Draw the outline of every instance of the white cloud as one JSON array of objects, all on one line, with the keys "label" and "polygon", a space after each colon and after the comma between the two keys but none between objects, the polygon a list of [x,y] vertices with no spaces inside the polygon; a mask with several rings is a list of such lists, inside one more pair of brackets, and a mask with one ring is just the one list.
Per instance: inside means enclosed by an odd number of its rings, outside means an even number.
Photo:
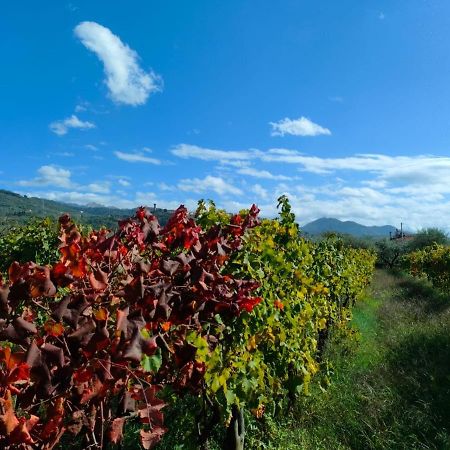
[{"label": "white cloud", "polygon": [[140,105],[146,102],[150,94],[161,90],[161,82],[160,77],[150,71],[146,72],[139,65],[139,58],[138,54],[107,28],[95,22],[81,22],[74,30],[75,34],[86,48],[95,53],[104,65],[104,70],[106,77],[105,82],[109,90],[110,97],[116,102],[131,105]]},{"label": "white cloud", "polygon": [[87,111],[89,106],[89,102],[85,101],[80,101],[75,107],[75,112],[83,112]]},{"label": "white cloud", "polygon": [[258,150],[238,151],[231,151],[211,149],[201,147],[194,145],[184,144],[180,144],[171,149],[171,153],[178,157],[186,159],[190,158],[194,158],[206,161],[217,161],[226,162],[236,160],[249,160],[257,158],[260,153]]},{"label": "white cloud", "polygon": [[72,181],[72,171],[52,165],[45,165],[40,167],[37,171],[38,176],[30,180],[21,180],[16,183],[20,186],[51,186],[63,189],[71,189],[75,191],[85,191],[89,193],[104,194],[108,194],[110,191],[110,182],[106,181],[95,181],[85,185],[79,184]]},{"label": "white cloud", "polygon": [[116,157],[124,161],[126,161],[132,163],[147,163],[156,165],[160,165],[161,161],[155,158],[149,157],[144,154],[139,152],[133,153],[128,153],[119,151],[115,151],[114,153]]},{"label": "white cloud", "polygon": [[110,184],[108,183],[92,183],[88,185],[87,185],[85,189],[90,192],[95,193],[104,194],[108,194],[110,191]]},{"label": "white cloud", "polygon": [[268,192],[268,191],[259,184],[256,184],[252,186],[251,190],[254,194],[263,199],[267,199],[269,197]]},{"label": "white cloud", "polygon": [[22,180],[17,183],[21,186],[54,186],[64,188],[68,188],[72,187],[71,174],[69,170],[61,168],[51,165],[43,165],[38,170],[38,177],[31,180]]},{"label": "white cloud", "polygon": [[125,179],[121,178],[120,177],[117,181],[121,186],[125,187],[129,187],[131,185],[129,181]]},{"label": "white cloud", "polygon": [[244,160],[220,160],[219,162],[222,167],[230,166],[231,167],[240,168],[249,167],[250,165],[250,161]]},{"label": "white cloud", "polygon": [[158,183],[158,187],[160,191],[171,192],[176,191],[178,187],[169,185],[167,183],[163,182],[160,183]]},{"label": "white cloud", "polygon": [[277,122],[269,122],[272,127],[271,136],[284,136],[287,134],[297,136],[310,136],[327,135],[331,135],[331,131],[313,122],[308,118],[302,116],[298,119],[293,119],[285,118]]},{"label": "white cloud", "polygon": [[300,171],[323,175],[327,175],[341,171],[365,172],[377,178],[364,180],[368,187],[386,187],[387,183],[436,184],[445,184],[450,177],[450,157],[442,157],[430,155],[404,156],[391,156],[380,154],[359,154],[335,158],[325,158],[306,155],[295,150],[276,148],[270,149],[264,152],[255,149],[232,151],[204,148],[193,145],[181,144],[170,150],[174,155],[185,159],[192,158],[207,161],[215,161],[221,164],[234,166],[238,168],[237,173],[250,176],[269,179],[290,180],[286,175],[274,175],[267,170],[258,168],[250,167],[250,162],[274,163],[295,165]]},{"label": "white cloud", "polygon": [[54,156],[65,157],[73,157],[76,155],[72,152],[68,152],[64,151],[66,152],[57,152],[53,153]]},{"label": "white cloud", "polygon": [[76,129],[85,130],[94,128],[97,126],[93,123],[88,121],[82,121],[75,115],[70,116],[70,117],[63,120],[57,121],[50,123],[49,127],[51,131],[59,136],[62,136],[68,133],[69,129]]},{"label": "white cloud", "polygon": [[266,162],[272,162],[294,164],[298,165],[300,170],[312,173],[323,174],[328,174],[340,171],[349,171],[366,172],[376,174],[382,179],[389,181],[416,183],[433,183],[450,177],[450,158],[424,155],[412,156],[390,156],[379,154],[363,154],[339,158],[324,158],[304,155],[295,151],[279,149],[271,149],[261,159]]},{"label": "white cloud", "polygon": [[245,167],[238,170],[237,173],[257,178],[275,180],[290,180],[293,178],[288,176],[280,175],[275,175],[270,172],[266,170],[262,170],[251,167]]},{"label": "white cloud", "polygon": [[212,191],[219,195],[231,194],[232,195],[241,195],[243,194],[242,190],[236,187],[219,177],[209,175],[202,179],[196,178],[188,179],[184,179],[179,182],[177,186],[180,190],[184,191],[188,191],[200,194],[208,191]]},{"label": "white cloud", "polygon": [[[356,220],[365,224],[396,224],[402,220],[412,229],[429,226],[436,226],[449,229],[450,203],[450,157],[429,155],[397,156],[378,154],[360,154],[330,158],[307,155],[295,150],[275,148],[264,151],[253,149],[238,151],[229,151],[205,148],[189,145],[181,145],[172,149],[173,154],[185,158],[191,158],[220,163],[219,171],[236,163],[236,170],[233,174],[248,175],[261,180],[260,187],[249,186],[239,187],[246,192],[234,198],[225,198],[220,201],[220,206],[230,208],[250,202],[258,195],[263,204],[259,205],[265,215],[271,215],[276,213],[274,206],[269,200],[287,192],[292,201],[300,220],[305,222],[322,216],[332,216],[347,220]],[[289,179],[282,170],[282,166],[287,164],[293,166],[303,173],[320,174],[324,177],[314,177],[312,186],[289,183]],[[278,185],[276,189],[270,188],[262,181],[278,179],[283,182],[283,177],[287,177],[286,183]],[[275,164],[279,165],[278,175],[273,174],[271,168]],[[265,164],[270,164],[270,171],[265,168]],[[263,197],[266,190],[268,197]],[[311,179],[305,175],[304,180]]]},{"label": "white cloud", "polygon": [[374,180],[364,180],[363,179],[362,184],[368,186],[372,188],[383,188],[387,186],[387,184],[386,180],[376,179]]}]

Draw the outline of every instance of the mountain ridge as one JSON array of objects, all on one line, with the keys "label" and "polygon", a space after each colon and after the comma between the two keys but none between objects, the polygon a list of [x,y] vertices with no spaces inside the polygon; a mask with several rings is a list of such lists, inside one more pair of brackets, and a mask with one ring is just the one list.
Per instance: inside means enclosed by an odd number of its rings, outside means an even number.
[{"label": "mountain ridge", "polygon": [[393,225],[374,226],[368,226],[360,224],[354,221],[342,221],[338,219],[323,217],[310,222],[301,227],[304,232],[311,235],[316,235],[328,232],[347,234],[359,237],[388,237],[390,233],[395,233],[396,229]]},{"label": "mountain ridge", "polygon": [[[6,227],[16,224],[22,224],[33,218],[47,217],[58,218],[62,213],[67,213],[79,222],[91,225],[95,228],[103,226],[110,228],[116,227],[118,220],[133,216],[138,206],[129,209],[125,208],[109,207],[97,204],[85,205],[80,205],[24,195],[3,189],[0,189],[0,227]],[[168,218],[173,211],[160,208],[151,208],[152,213],[156,216],[162,225],[166,223]]]}]

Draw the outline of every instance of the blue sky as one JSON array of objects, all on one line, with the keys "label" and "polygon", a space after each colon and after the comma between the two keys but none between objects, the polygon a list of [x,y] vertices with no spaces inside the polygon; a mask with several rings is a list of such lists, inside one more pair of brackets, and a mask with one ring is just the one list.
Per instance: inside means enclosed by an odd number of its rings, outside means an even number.
[{"label": "blue sky", "polygon": [[256,202],[267,216],[275,214],[276,198],[285,192],[290,197],[300,224],[325,215],[369,224],[406,223],[411,229],[434,225],[448,228],[450,205],[450,3],[446,0],[374,1],[363,0],[197,1],[87,1],[27,2],[6,2],[0,15],[0,45],[4,63],[0,75],[0,117],[1,187],[26,194],[73,202],[133,207],[142,204],[173,208],[182,203],[193,209],[198,198],[211,198],[232,212]]}]

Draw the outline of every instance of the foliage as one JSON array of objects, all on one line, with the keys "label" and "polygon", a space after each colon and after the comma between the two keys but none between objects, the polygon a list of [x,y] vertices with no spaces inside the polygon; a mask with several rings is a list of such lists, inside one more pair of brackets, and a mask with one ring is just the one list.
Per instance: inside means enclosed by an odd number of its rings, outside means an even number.
[{"label": "foliage", "polygon": [[115,233],[102,229],[83,236],[67,214],[60,218],[60,259],[53,266],[14,262],[0,288],[0,339],[3,343],[0,353],[0,446],[10,448],[19,445],[48,450],[68,434],[78,435],[82,445],[100,448],[122,441],[124,427],[139,427],[142,446],[152,448],[166,432],[162,409],[188,394],[196,399],[195,422],[203,443],[211,423],[229,421],[231,416],[242,418],[244,407],[256,417],[271,416],[293,402],[298,395],[308,394],[312,378],[324,364],[323,351],[331,328],[345,329],[351,315],[350,308],[371,278],[375,257],[370,251],[348,247],[334,237],[315,244],[302,238],[286,196],[279,200],[280,218],[259,222],[257,206],[233,216],[217,209],[213,203],[200,202],[196,222],[181,206],[162,229],[156,218],[143,208],[138,209],[134,218],[123,220]]},{"label": "foliage", "polygon": [[[208,395],[218,406],[227,418],[232,405],[249,408],[257,418],[280,411],[299,394],[308,394],[311,379],[320,367],[320,356],[327,330],[334,325],[343,327],[350,318],[350,305],[359,295],[370,279],[375,259],[372,253],[345,247],[338,241],[325,241],[316,245],[302,238],[289,204],[284,196],[279,199],[280,217],[274,220],[263,220],[261,225],[250,230],[245,236],[242,250],[235,254],[226,271],[239,278],[249,277],[258,281],[259,287],[256,292],[264,301],[250,314],[243,314],[225,331],[227,336],[207,359],[205,378]],[[212,226],[219,214],[211,203],[207,212],[202,208],[202,219],[205,223],[209,211]]]},{"label": "foliage", "polygon": [[425,276],[431,281],[434,286],[446,292],[450,291],[450,246],[436,244],[410,253],[404,259],[410,273],[414,276],[418,277]]},{"label": "foliage", "polygon": [[397,267],[402,263],[402,258],[408,251],[408,245],[405,241],[399,240],[390,240],[384,239],[375,243],[377,258],[377,264],[379,267],[392,269]]},{"label": "foliage", "polygon": [[125,422],[136,417],[141,421],[141,442],[145,449],[154,446],[164,433],[162,409],[166,403],[158,396],[164,388],[199,391],[206,365],[199,358],[215,348],[224,323],[232,323],[242,310],[249,311],[261,300],[251,294],[256,282],[220,274],[232,254],[239,250],[244,230],[257,224],[255,207],[244,219],[235,220],[233,226],[211,228],[206,232],[195,224],[184,207],[180,207],[162,230],[156,218],[141,207],[133,218],[122,221],[117,232],[97,231],[84,238],[67,215],[60,218],[61,234],[60,261],[52,267],[28,263],[13,263],[9,269],[9,280],[0,287],[0,338],[4,343],[0,353],[0,446],[6,449],[19,445],[49,450],[67,433],[84,436],[85,445],[101,448],[108,442],[120,442]]},{"label": "foliage", "polygon": [[338,233],[325,233],[320,237],[327,239],[332,238],[336,238],[342,241],[345,246],[351,247],[357,249],[364,249],[376,252],[375,241],[374,237],[366,236],[356,236],[348,234]]},{"label": "foliage", "polygon": [[198,201],[198,205],[197,209],[195,213],[196,222],[205,229],[208,229],[215,225],[225,225],[229,224],[231,219],[231,215],[224,210],[216,208],[215,202],[209,199],[207,203],[202,199]]},{"label": "foliage", "polygon": [[419,231],[415,234],[413,240],[408,243],[408,251],[410,252],[420,250],[425,248],[434,244],[443,245],[448,245],[449,241],[447,234],[443,231],[437,228],[428,228]]},{"label": "foliage", "polygon": [[11,264],[15,261],[22,263],[29,261],[34,261],[38,264],[53,264],[59,259],[58,244],[58,226],[51,218],[44,219],[36,219],[29,222],[26,225],[9,227],[6,233],[0,236],[0,253],[1,257],[0,264],[0,272],[5,272]]}]

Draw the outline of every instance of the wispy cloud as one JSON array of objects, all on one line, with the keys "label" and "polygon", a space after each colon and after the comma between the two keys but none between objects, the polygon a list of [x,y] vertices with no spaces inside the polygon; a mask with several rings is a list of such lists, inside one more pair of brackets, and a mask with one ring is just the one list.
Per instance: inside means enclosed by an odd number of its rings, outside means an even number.
[{"label": "wispy cloud", "polygon": [[307,155],[295,150],[279,148],[274,148],[263,151],[256,149],[228,151],[224,150],[204,148],[193,145],[181,144],[170,150],[174,155],[183,158],[190,158],[216,162],[227,165],[232,165],[236,164],[238,173],[250,176],[269,179],[288,180],[286,175],[275,175],[267,170],[250,166],[251,162],[288,164],[295,166],[299,171],[325,175],[343,171],[367,172],[377,177],[377,180],[367,180],[366,183],[375,183],[379,186],[387,181],[394,182],[439,184],[450,178],[450,157],[442,157],[430,155],[404,156],[392,156],[380,154],[359,154],[337,158],[326,158]]},{"label": "wispy cloud", "polygon": [[97,126],[93,123],[88,121],[83,121],[79,119],[76,115],[73,115],[68,118],[50,123],[49,127],[51,131],[59,136],[63,136],[63,135],[67,134],[70,129],[75,129],[86,130],[95,128]]},{"label": "wispy cloud", "polygon": [[308,136],[331,135],[331,131],[313,122],[308,118],[302,116],[298,119],[293,119],[285,118],[277,122],[269,122],[272,128],[271,135],[274,136],[283,136],[287,135],[302,136]]},{"label": "wispy cloud", "polygon": [[292,177],[290,177],[283,175],[277,175],[273,174],[267,170],[262,170],[251,167],[245,167],[238,170],[237,173],[253,177],[262,179],[277,180],[292,180]]},{"label": "wispy cloud", "polygon": [[431,184],[450,179],[450,157],[442,157],[422,155],[414,156],[391,156],[379,154],[364,154],[338,158],[324,158],[304,155],[294,151],[279,149],[269,150],[263,157],[262,161],[295,164],[302,171],[320,174],[328,174],[340,171],[349,171],[366,172],[374,174],[383,180],[395,182],[417,183],[421,184],[426,183]]},{"label": "wispy cloud", "polygon": [[146,156],[146,154],[142,152],[136,152],[130,153],[119,151],[115,151],[114,153],[116,157],[124,161],[132,163],[147,163],[156,165],[160,165],[161,161],[158,159],[152,157]]},{"label": "wispy cloud", "polygon": [[95,22],[81,22],[74,30],[75,34],[86,48],[95,53],[104,65],[104,70],[106,77],[105,82],[109,90],[110,97],[116,102],[131,105],[141,105],[146,102],[150,94],[161,90],[161,77],[150,71],[146,72],[139,65],[139,58],[138,54],[107,28]]},{"label": "wispy cloud", "polygon": [[65,151],[63,152],[56,152],[52,153],[52,155],[62,157],[73,157],[76,155],[72,152],[69,152]]},{"label": "wispy cloud", "polygon": [[258,197],[265,200],[269,198],[268,191],[259,184],[256,184],[251,187],[251,192],[255,194]]},{"label": "wispy cloud", "polygon": [[93,193],[104,194],[108,194],[110,191],[110,183],[106,182],[97,183],[99,182],[95,183],[91,183],[85,187],[86,190]]},{"label": "wispy cloud", "polygon": [[188,191],[200,194],[208,191],[212,191],[219,195],[231,194],[232,195],[241,195],[243,194],[242,190],[225,181],[223,178],[209,175],[202,179],[197,178],[185,179],[181,180],[177,185],[180,190],[184,191]]},{"label": "wispy cloud", "polygon": [[219,161],[242,160],[248,160],[256,158],[260,152],[256,150],[242,151],[231,151],[210,149],[188,144],[179,144],[171,149],[171,153],[178,157],[186,159],[193,158],[208,161]]}]

